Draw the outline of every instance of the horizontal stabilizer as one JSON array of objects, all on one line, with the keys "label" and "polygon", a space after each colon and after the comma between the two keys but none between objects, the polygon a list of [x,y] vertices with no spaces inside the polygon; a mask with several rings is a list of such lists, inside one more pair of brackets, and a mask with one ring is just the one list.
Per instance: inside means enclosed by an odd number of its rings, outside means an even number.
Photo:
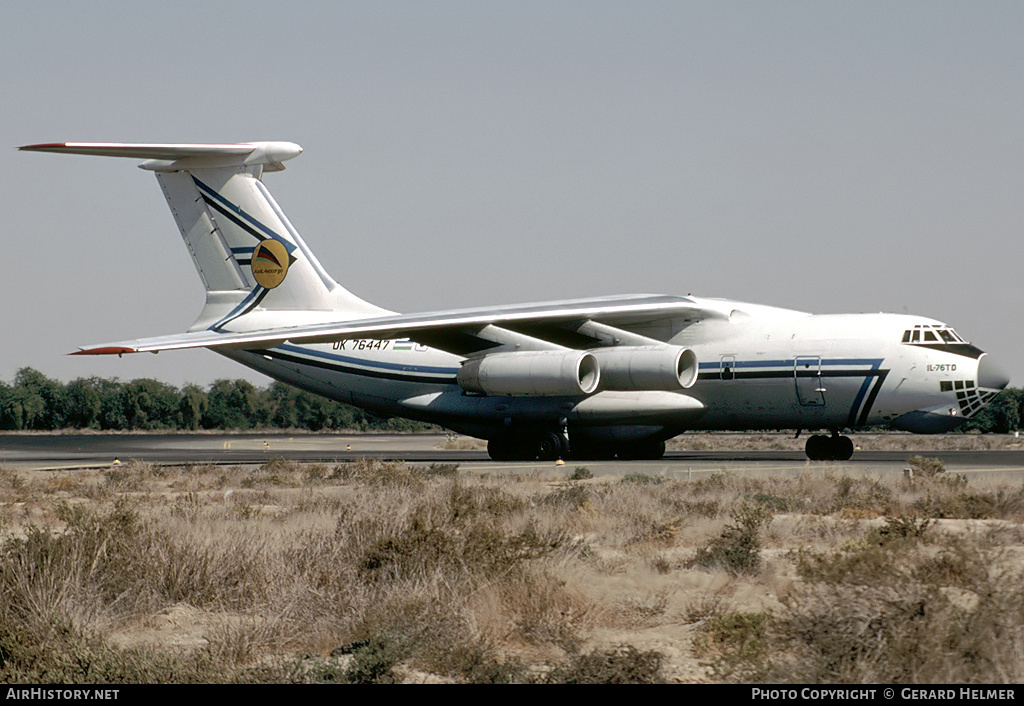
[{"label": "horizontal stabilizer", "polygon": [[175,170],[187,167],[192,168],[199,166],[223,166],[234,164],[249,166],[266,164],[268,172],[283,169],[281,162],[298,156],[303,151],[299,145],[289,142],[257,142],[233,144],[122,143],[67,142],[63,143],[47,143],[22,146],[19,150],[30,151],[157,160],[158,163],[142,165],[156,171]]}]

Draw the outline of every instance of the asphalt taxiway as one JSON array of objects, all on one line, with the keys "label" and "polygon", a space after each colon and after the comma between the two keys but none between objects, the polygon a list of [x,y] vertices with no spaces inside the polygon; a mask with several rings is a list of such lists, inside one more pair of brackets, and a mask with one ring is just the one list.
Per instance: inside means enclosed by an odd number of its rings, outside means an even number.
[{"label": "asphalt taxiway", "polygon": [[917,454],[940,459],[949,472],[971,475],[1024,477],[1024,450],[926,451],[860,451],[848,462],[809,462],[800,450],[732,451],[671,451],[658,461],[568,461],[563,468],[552,462],[497,463],[490,460],[483,448],[461,449],[444,434],[329,434],[204,433],[190,434],[145,433],[87,434],[0,434],[0,466],[30,470],[70,470],[108,467],[117,459],[122,462],[132,459],[167,465],[202,463],[237,465],[261,464],[274,456],[301,462],[337,463],[365,457],[421,463],[458,463],[462,472],[564,472],[583,464],[596,475],[620,475],[638,473],[678,478],[719,471],[795,474],[815,470],[837,470],[849,474],[879,474],[902,473],[910,456]]}]

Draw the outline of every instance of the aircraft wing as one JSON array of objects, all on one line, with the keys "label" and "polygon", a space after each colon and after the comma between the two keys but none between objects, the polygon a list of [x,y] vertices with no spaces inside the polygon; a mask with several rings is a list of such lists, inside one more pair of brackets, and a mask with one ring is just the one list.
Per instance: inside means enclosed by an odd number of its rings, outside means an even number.
[{"label": "aircraft wing", "polygon": [[694,301],[686,297],[666,295],[636,294],[622,296],[560,301],[377,317],[292,327],[283,327],[243,332],[197,331],[174,335],[109,343],[82,348],[71,355],[105,355],[196,348],[269,349],[288,341],[295,343],[324,343],[357,338],[404,338],[434,340],[446,334],[472,333],[490,325],[515,329],[519,327],[541,327],[577,321],[592,321],[623,326],[675,317],[698,319],[706,315]]}]

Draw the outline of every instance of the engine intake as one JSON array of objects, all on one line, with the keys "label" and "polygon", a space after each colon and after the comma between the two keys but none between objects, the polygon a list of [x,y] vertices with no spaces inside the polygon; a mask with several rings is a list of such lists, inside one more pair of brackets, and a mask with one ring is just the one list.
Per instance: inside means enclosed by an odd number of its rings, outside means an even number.
[{"label": "engine intake", "polygon": [[456,377],[458,383],[465,391],[494,396],[569,396],[588,395],[596,391],[601,378],[600,368],[597,359],[591,353],[580,351],[523,351],[512,353],[498,353],[467,361],[459,370]]},{"label": "engine intake", "polygon": [[696,382],[698,374],[698,360],[692,349],[674,346],[616,346],[591,351],[601,365],[602,388],[609,390],[676,390],[689,388]]}]

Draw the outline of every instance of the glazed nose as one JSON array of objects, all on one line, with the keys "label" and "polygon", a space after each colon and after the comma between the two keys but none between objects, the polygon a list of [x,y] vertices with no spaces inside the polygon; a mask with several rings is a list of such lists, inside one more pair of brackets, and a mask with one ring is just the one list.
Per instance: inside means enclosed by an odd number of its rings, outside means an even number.
[{"label": "glazed nose", "polygon": [[992,360],[989,354],[984,354],[979,358],[977,378],[979,388],[996,389],[1001,390],[1005,388],[1010,382],[1008,374],[996,363]]}]

